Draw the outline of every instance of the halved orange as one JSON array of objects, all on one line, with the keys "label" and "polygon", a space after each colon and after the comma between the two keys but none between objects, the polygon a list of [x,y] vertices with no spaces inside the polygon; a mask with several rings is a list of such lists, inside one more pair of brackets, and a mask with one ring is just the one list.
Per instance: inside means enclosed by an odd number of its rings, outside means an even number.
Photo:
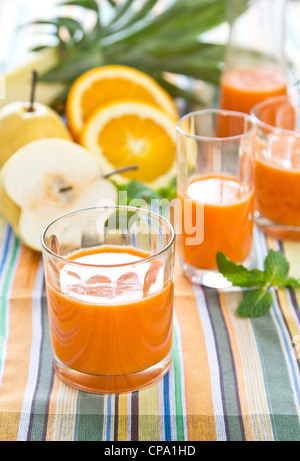
[{"label": "halved orange", "polygon": [[106,65],[89,70],[80,76],[73,84],[68,94],[66,105],[66,112],[69,128],[75,140],[77,140],[85,122],[93,112],[104,104],[117,100],[126,99],[136,100],[150,103],[156,105],[171,115],[178,118],[178,114],[175,103],[168,93],[151,77],[143,72],[127,66],[117,65]]},{"label": "halved orange", "polygon": [[176,168],[176,119],[172,117],[154,105],[142,102],[129,100],[123,100],[110,103],[93,112],[85,124],[80,139],[80,143],[98,156],[104,173],[109,173],[119,168],[130,165],[139,165],[137,170],[115,175],[114,179],[120,183],[125,183],[132,179],[137,179],[146,184],[153,187],[159,187],[166,184],[169,179],[174,176]]}]

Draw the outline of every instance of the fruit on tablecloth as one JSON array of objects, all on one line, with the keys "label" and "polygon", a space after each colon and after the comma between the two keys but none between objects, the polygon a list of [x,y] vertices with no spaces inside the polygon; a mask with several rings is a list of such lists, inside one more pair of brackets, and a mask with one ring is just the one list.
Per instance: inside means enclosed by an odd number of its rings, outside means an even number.
[{"label": "fruit on tablecloth", "polygon": [[0,137],[1,141],[0,148],[0,169],[8,158],[15,153],[18,149],[32,141],[42,138],[60,138],[72,141],[71,136],[63,120],[54,110],[43,104],[35,102],[35,98],[38,74],[35,69],[32,73],[30,102],[12,102],[8,104],[0,109]]},{"label": "fruit on tablecloth", "polygon": [[114,176],[114,180],[120,184],[125,183],[132,179],[137,179],[147,185],[156,188],[163,186],[174,176],[176,168],[176,147],[175,143],[176,129],[176,119],[167,114],[156,106],[143,102],[123,100],[110,103],[93,112],[93,113],[85,124],[80,139],[80,143],[89,150],[98,156],[104,174],[127,165],[138,165],[138,169]]},{"label": "fruit on tablecloth", "polygon": [[151,77],[143,72],[127,66],[117,65],[107,65],[94,68],[82,74],[73,84],[68,94],[66,105],[66,114],[70,130],[77,141],[85,123],[95,110],[107,103],[119,100],[127,99],[147,102],[156,105],[172,116],[178,118],[178,114],[176,106],[173,100],[165,90]]},{"label": "fruit on tablecloth", "polygon": [[71,136],[61,117],[53,110],[45,105],[35,102],[32,111],[30,111],[30,103],[18,102],[13,102],[0,109],[0,169],[8,158],[13,154],[21,147],[32,141],[42,138],[50,138],[52,137],[65,139],[71,141]]},{"label": "fruit on tablecloth", "polygon": [[10,157],[1,170],[0,175],[0,210],[3,216],[8,222],[22,242],[34,250],[40,251],[40,239],[41,233],[47,224],[60,215],[78,209],[97,205],[104,200],[111,204],[117,202],[117,189],[109,180],[103,179],[102,172],[98,159],[81,146],[71,141],[53,138],[36,140],[19,149],[15,154]]}]

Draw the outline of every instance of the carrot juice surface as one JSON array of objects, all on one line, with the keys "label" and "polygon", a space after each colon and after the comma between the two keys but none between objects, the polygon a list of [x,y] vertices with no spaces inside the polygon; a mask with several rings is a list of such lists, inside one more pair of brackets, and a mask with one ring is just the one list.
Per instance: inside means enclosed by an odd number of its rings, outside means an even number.
[{"label": "carrot juice surface", "polygon": [[[68,259],[82,264],[91,265],[91,271],[89,276],[89,266],[85,267],[64,262],[59,267],[59,275],[60,289],[55,288],[49,280],[47,288],[52,345],[56,358],[65,366],[82,373],[107,376],[126,375],[144,370],[158,363],[170,353],[172,345],[173,283],[164,284],[164,272],[163,263],[159,260],[150,258],[148,262],[141,265],[130,265],[152,255],[133,247],[115,247],[103,246],[73,253]],[[96,269],[92,265],[102,266]]]},{"label": "carrot juice surface", "polygon": [[[190,182],[184,194],[179,193],[183,211],[182,216],[183,217],[180,243],[181,247],[181,257],[186,264],[199,269],[217,269],[216,256],[218,251],[222,251],[231,259],[236,262],[243,262],[250,253],[252,245],[254,195],[252,191],[244,190],[237,178],[213,175],[193,178]],[[203,222],[204,230],[202,243],[196,245],[187,244],[187,240],[195,235],[186,232],[184,222],[189,221],[196,222],[196,213],[201,213],[201,206],[203,211]],[[185,206],[184,201],[190,202],[189,206]]]},{"label": "carrot juice surface", "polygon": [[258,68],[244,68],[225,71],[221,80],[220,91],[220,108],[227,110],[233,110],[249,114],[252,108],[261,101],[269,97],[280,95],[285,95],[287,92],[287,85],[286,78],[278,71],[272,69]]}]

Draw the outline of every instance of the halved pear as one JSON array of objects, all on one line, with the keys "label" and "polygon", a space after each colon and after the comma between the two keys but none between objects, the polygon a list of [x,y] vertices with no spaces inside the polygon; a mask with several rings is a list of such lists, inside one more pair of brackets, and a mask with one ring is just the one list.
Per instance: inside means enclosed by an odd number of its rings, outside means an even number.
[{"label": "halved pear", "polygon": [[63,214],[74,210],[106,203],[112,204],[117,202],[117,189],[109,180],[103,179],[100,165],[97,158],[87,150],[71,141],[53,138],[47,138],[34,141],[19,149],[4,165],[0,173],[0,211],[5,219],[9,222],[16,234],[24,244],[37,251],[41,251],[40,237],[43,230],[52,220]]}]

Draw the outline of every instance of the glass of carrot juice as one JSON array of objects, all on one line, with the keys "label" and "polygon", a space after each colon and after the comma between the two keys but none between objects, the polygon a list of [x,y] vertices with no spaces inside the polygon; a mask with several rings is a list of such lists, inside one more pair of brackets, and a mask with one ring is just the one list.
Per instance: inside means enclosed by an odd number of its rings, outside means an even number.
[{"label": "glass of carrot juice", "polygon": [[217,271],[216,254],[221,251],[229,258],[237,263],[250,264],[252,244],[254,203],[254,156],[255,124],[249,115],[242,113],[212,109],[187,114],[177,123],[177,183],[179,216],[177,220],[181,265],[186,276],[195,283],[218,288],[226,288],[231,285]]},{"label": "glass of carrot juice", "polygon": [[95,393],[113,393],[128,392],[154,383],[166,373],[171,363],[173,316],[174,229],[166,219],[148,210],[123,206],[107,206],[79,210],[60,217],[48,225],[42,235],[42,247],[46,284],[49,320],[55,371],[63,381],[78,389]]},{"label": "glass of carrot juice", "polygon": [[256,192],[255,215],[255,220],[258,226],[266,233],[278,239],[300,240],[300,127],[299,123],[300,117],[300,97],[281,96],[269,98],[255,106],[252,111],[252,115],[257,127],[255,181]]},{"label": "glass of carrot juice", "polygon": [[243,0],[237,0],[229,2],[228,11],[229,37],[226,45],[224,66],[220,82],[220,97],[219,104],[221,109],[238,111],[250,114],[252,107],[268,97],[287,94],[289,81],[289,75],[284,45],[286,40],[285,27],[286,2],[281,0],[277,1],[271,0],[251,0],[247,2]]}]

